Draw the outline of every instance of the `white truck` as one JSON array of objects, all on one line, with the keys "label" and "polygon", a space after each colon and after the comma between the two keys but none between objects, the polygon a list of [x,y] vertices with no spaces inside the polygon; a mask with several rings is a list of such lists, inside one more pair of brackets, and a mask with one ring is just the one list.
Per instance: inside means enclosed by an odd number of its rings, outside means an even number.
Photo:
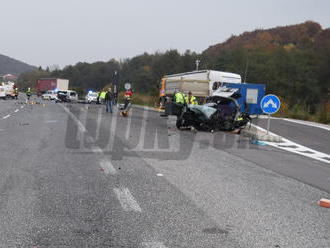
[{"label": "white truck", "polygon": [[178,74],[168,75],[164,76],[161,80],[160,91],[160,102],[162,107],[166,101],[167,97],[173,96],[174,92],[179,91],[187,94],[190,90],[194,96],[200,98],[204,98],[211,95],[215,91],[220,87],[222,83],[242,83],[241,75],[237,74],[228,72],[217,71],[211,70],[201,70],[199,71],[195,71],[182,73]]},{"label": "white truck", "polygon": [[9,82],[3,82],[0,84],[1,88],[0,90],[2,93],[0,93],[0,98],[1,96],[1,94],[2,96],[4,91],[5,96],[3,96],[1,97],[6,98],[10,97],[13,98],[13,99],[17,97],[17,93],[16,89],[15,91],[16,87],[14,82],[7,81]]},{"label": "white truck", "polygon": [[38,95],[41,95],[47,92],[48,91],[53,90],[60,91],[64,91],[68,90],[69,86],[69,81],[68,79],[50,78],[42,78],[37,80],[36,90]]},{"label": "white truck", "polygon": [[6,94],[5,89],[1,84],[0,86],[0,99],[4,99],[5,101],[6,98]]}]

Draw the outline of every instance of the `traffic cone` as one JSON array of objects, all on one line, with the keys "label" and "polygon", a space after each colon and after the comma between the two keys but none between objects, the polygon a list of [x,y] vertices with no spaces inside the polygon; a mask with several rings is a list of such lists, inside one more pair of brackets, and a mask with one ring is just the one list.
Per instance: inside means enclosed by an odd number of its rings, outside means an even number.
[{"label": "traffic cone", "polygon": [[330,200],[329,199],[325,199],[323,198],[319,200],[318,203],[319,206],[327,208],[330,208]]}]

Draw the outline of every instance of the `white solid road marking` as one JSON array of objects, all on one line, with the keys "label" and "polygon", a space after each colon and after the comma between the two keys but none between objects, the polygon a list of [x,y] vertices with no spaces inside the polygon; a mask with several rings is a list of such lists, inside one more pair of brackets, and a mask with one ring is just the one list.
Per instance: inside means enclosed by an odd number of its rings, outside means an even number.
[{"label": "white solid road marking", "polygon": [[[280,149],[307,157],[323,162],[330,164],[330,155],[325,153],[320,152],[307,147],[294,142],[282,137],[283,142],[279,143],[274,142],[264,141],[266,144]],[[266,132],[266,130],[258,126],[254,125],[253,126],[260,130],[264,132]],[[277,135],[271,132],[268,133],[271,135]]]},{"label": "white solid road marking", "polygon": [[86,128],[85,127],[81,122],[68,108],[61,104],[58,105],[61,106],[65,111],[77,125],[80,131],[83,132],[87,132]]},{"label": "white solid road marking", "polygon": [[2,118],[5,119],[6,119],[10,117],[12,115],[7,115]]},{"label": "white solid road marking", "polygon": [[100,166],[104,171],[105,174],[115,175],[117,173],[116,169],[115,169],[110,161],[109,161],[104,160],[100,161]]},{"label": "white solid road marking", "polygon": [[[281,120],[285,121],[299,124],[313,127],[320,128],[325,130],[330,131],[330,125],[329,125],[318,123],[313,122],[309,121],[300,120],[287,118],[271,117],[271,119],[277,120]],[[262,119],[268,119],[268,116],[262,115],[261,115],[257,118]]]},{"label": "white solid road marking", "polygon": [[131,211],[138,212],[142,212],[142,210],[138,203],[136,201],[131,193],[128,188],[114,188],[114,191],[124,211]]},{"label": "white solid road marking", "polygon": [[301,155],[317,160],[323,162],[330,164],[330,155],[320,152],[296,143],[287,139],[283,138],[283,142],[279,143],[271,142],[264,142],[267,144],[274,147],[284,150]]},{"label": "white solid road marking", "polygon": [[166,248],[166,246],[161,242],[143,242],[142,245],[142,247],[149,248]]},{"label": "white solid road marking", "polygon": [[19,110],[20,109],[17,109],[13,112],[17,113]]},{"label": "white solid road marking", "polygon": [[[59,104],[68,114],[77,125],[81,132],[88,133],[87,130],[80,120],[72,113],[71,112],[68,108],[61,104]],[[101,162],[100,160],[101,169],[102,168],[106,174],[110,174],[112,175],[116,174],[116,171],[112,164],[110,160],[106,160],[104,158]],[[91,148],[94,153],[99,153],[101,154],[105,157],[102,149],[101,148],[97,146],[94,146]],[[91,143],[93,143],[95,142],[91,136],[87,135],[86,140]],[[105,160],[106,162],[106,163],[104,162]]]},{"label": "white solid road marking", "polygon": [[330,131],[330,126],[328,125],[321,124],[305,121],[296,120],[292,119],[282,118],[282,120],[289,122],[295,123],[303,125],[310,126],[323,129],[329,131]]}]

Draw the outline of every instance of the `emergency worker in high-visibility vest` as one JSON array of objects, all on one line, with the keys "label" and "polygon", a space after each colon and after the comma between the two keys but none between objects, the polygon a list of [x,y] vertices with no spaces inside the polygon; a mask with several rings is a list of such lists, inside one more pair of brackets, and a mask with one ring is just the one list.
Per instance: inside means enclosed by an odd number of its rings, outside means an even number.
[{"label": "emergency worker in high-visibility vest", "polygon": [[104,91],[101,91],[99,97],[100,103],[104,103],[105,101],[106,93],[108,92]]},{"label": "emergency worker in high-visibility vest", "polygon": [[185,96],[181,91],[180,93],[179,91],[175,93],[174,98],[175,102],[181,104],[185,104]]},{"label": "emergency worker in high-visibility vest", "polygon": [[28,100],[30,100],[31,94],[31,88],[29,87],[26,91],[26,95]]},{"label": "emergency worker in high-visibility vest", "polygon": [[198,104],[197,100],[195,96],[193,96],[191,91],[189,91],[187,96],[186,96],[185,100],[187,104],[195,105],[199,105]]}]

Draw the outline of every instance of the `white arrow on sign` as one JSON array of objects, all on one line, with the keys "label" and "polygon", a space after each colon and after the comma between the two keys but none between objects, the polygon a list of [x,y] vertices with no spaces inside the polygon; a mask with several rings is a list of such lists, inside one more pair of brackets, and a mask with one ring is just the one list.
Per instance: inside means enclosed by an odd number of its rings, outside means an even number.
[{"label": "white arrow on sign", "polygon": [[270,99],[264,104],[263,108],[268,108],[271,104],[273,108],[277,109],[277,104],[271,99]]}]

